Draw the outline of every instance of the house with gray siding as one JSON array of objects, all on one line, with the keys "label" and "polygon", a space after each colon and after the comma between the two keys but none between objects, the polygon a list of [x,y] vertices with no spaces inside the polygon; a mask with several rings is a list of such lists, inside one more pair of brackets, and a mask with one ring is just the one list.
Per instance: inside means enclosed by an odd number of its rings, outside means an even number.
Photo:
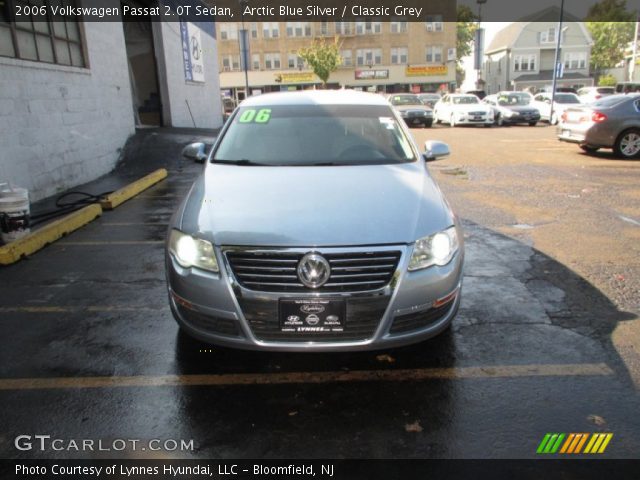
[{"label": "house with gray siding", "polygon": [[[503,90],[528,90],[533,92],[551,89],[558,33],[559,8],[551,7],[542,11],[524,18],[507,26],[496,34],[484,54],[482,76],[486,93],[494,93]],[[584,23],[571,15],[565,13],[562,31],[559,62],[563,64],[561,77],[557,82],[557,86],[578,88],[594,85],[589,70],[590,57],[593,41]]]}]

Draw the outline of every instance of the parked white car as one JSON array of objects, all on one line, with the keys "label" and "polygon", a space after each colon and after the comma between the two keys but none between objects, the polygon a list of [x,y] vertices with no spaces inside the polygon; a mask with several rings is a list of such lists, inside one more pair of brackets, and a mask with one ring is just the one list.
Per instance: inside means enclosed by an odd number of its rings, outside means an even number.
[{"label": "parked white car", "polygon": [[469,94],[447,94],[434,105],[434,118],[437,123],[443,122],[449,124],[453,127],[463,124],[483,125],[490,128],[494,122],[494,116],[493,109],[488,105],[481,103],[477,96]]},{"label": "parked white car", "polygon": [[574,107],[582,103],[577,95],[573,93],[556,92],[553,113],[551,113],[551,106],[552,92],[545,92],[535,95],[531,105],[539,110],[541,119],[542,121],[546,121],[553,125],[556,125],[563,112],[568,108]]},{"label": "parked white car", "polygon": [[578,90],[577,93],[582,103],[586,104],[590,104],[606,96],[615,94],[615,87],[585,87]]}]

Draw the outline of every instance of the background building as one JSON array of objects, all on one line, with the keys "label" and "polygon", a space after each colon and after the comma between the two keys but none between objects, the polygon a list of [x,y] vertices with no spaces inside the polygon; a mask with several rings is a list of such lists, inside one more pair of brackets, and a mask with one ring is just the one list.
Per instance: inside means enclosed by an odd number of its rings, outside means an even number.
[{"label": "background building", "polygon": [[[486,93],[493,93],[503,90],[527,90],[537,91],[551,88],[557,39],[559,34],[558,29],[559,8],[551,7],[536,14],[510,24],[495,34],[490,44],[485,51],[482,74]],[[593,80],[590,76],[589,68],[591,49],[593,42],[585,24],[569,14],[565,14],[565,21],[563,28],[559,61],[563,64],[562,77],[557,80],[557,86],[579,88],[593,85]]]},{"label": "background building", "polygon": [[[75,18],[62,18],[54,22],[16,22],[13,16],[15,0],[0,0],[0,183],[9,182],[29,189],[33,201],[96,178],[110,171],[118,161],[121,149],[137,125],[215,128],[222,123],[216,43],[213,23],[152,22],[147,17],[134,22],[77,22]],[[100,6],[120,7],[120,0],[105,0]],[[51,0],[41,0],[48,5]]]},{"label": "background building", "polygon": [[[297,55],[297,51],[317,37],[326,37],[329,42],[337,35],[341,44],[341,55],[344,63],[329,79],[330,86],[355,88],[389,92],[406,91],[426,91],[449,90],[455,86],[456,34],[455,23],[442,22],[442,15],[434,15],[425,22],[254,22],[245,24],[250,37],[250,69],[248,73],[251,95],[272,91],[289,90],[308,88],[321,84],[319,80]],[[240,24],[232,23],[219,24],[217,35],[219,56],[220,84],[224,95],[241,100],[245,95],[245,76],[241,68],[240,49],[238,40]]]}]

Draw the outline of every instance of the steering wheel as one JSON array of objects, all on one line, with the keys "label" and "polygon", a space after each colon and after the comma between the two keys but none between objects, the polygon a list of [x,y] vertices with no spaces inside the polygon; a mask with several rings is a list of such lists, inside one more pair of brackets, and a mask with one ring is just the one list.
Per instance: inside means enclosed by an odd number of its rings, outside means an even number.
[{"label": "steering wheel", "polygon": [[356,159],[363,160],[369,157],[374,158],[384,158],[380,151],[375,148],[368,145],[354,145],[347,148],[341,152],[338,156],[341,159]]}]

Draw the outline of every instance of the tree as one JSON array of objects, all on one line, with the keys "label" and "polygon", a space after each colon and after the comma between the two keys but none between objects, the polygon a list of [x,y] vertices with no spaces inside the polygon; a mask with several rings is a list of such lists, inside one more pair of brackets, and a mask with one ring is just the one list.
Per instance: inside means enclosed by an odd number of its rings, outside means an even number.
[{"label": "tree", "polygon": [[332,43],[327,42],[321,38],[313,41],[310,46],[299,49],[298,54],[312,69],[316,75],[320,78],[323,83],[323,88],[325,88],[330,75],[341,65],[342,61],[340,54],[340,46],[339,39],[336,35]]},{"label": "tree", "polygon": [[633,40],[634,26],[634,14],[626,10],[626,0],[603,0],[591,6],[586,17],[586,25],[592,36],[594,43],[591,54],[591,69],[598,73],[605,69],[614,67],[624,59],[624,52],[627,45]]},{"label": "tree", "polygon": [[604,75],[599,78],[598,82],[598,86],[615,86],[617,82],[617,81],[615,77],[611,75]]},{"label": "tree", "polygon": [[456,80],[458,85],[461,85],[464,80],[465,74],[462,64],[462,58],[471,54],[476,30],[477,30],[477,17],[472,11],[470,7],[466,5],[460,5],[457,9],[457,21],[456,64]]}]

